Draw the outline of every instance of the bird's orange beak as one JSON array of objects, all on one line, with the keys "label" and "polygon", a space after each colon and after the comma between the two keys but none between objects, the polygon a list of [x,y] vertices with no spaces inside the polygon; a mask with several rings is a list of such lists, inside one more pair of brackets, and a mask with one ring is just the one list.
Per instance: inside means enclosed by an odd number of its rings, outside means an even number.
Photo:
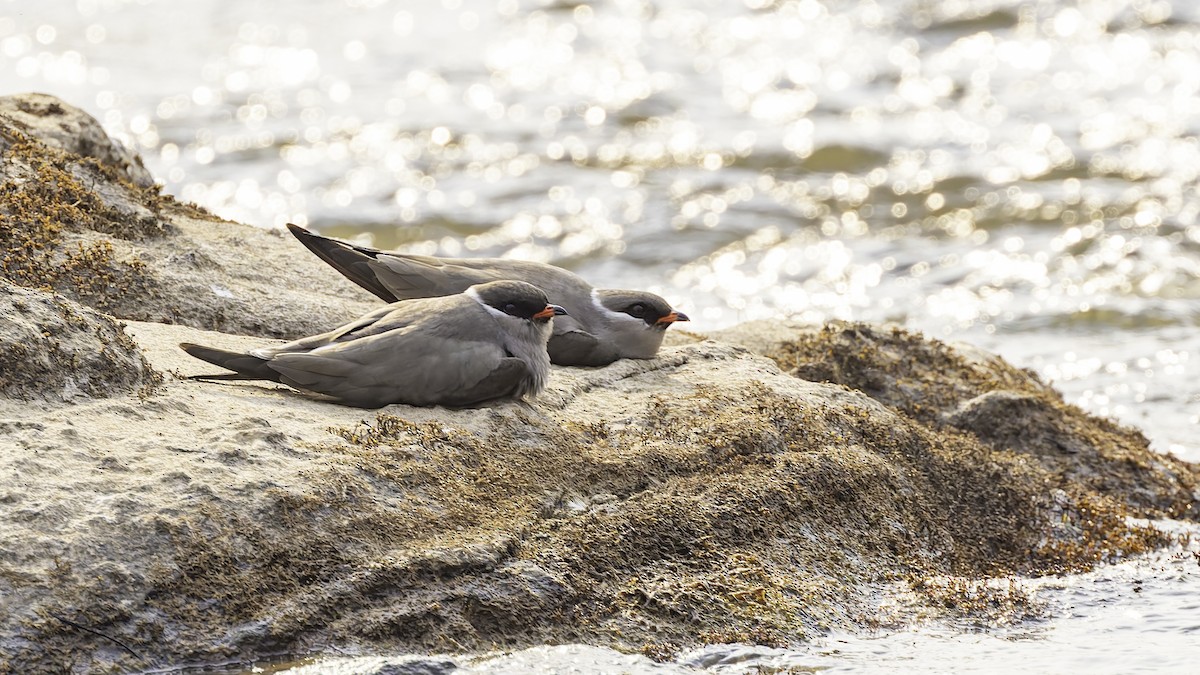
[{"label": "bird's orange beak", "polygon": [[567,311],[560,306],[551,304],[549,304],[542,310],[534,314],[532,318],[539,320],[547,320],[557,315],[567,315]]},{"label": "bird's orange beak", "polygon": [[668,325],[678,321],[690,321],[689,317],[684,313],[676,311],[671,311],[670,313],[659,318],[655,323],[657,325]]}]

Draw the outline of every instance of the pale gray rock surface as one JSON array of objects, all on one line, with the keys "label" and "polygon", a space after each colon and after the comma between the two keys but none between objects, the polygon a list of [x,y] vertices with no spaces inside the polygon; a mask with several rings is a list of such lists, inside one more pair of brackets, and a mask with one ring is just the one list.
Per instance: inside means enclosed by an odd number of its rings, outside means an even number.
[{"label": "pale gray rock surface", "polygon": [[19,287],[0,279],[0,376],[0,397],[20,400],[43,399],[65,401],[119,394],[130,395],[151,387],[162,379],[146,362],[139,347],[123,332],[121,324],[110,317],[60,296]]},{"label": "pale gray rock surface", "polygon": [[97,120],[78,108],[52,95],[37,93],[0,97],[0,116],[6,123],[52,147],[86,158],[92,158],[118,171],[121,176],[139,187],[147,188],[155,185],[155,179],[145,167],[140,156],[110,138]]}]

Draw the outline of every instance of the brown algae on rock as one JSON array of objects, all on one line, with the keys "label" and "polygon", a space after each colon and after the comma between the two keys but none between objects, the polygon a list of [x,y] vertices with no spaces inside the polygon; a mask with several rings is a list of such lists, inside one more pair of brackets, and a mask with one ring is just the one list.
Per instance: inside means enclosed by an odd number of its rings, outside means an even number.
[{"label": "brown algae on rock", "polygon": [[[208,508],[163,528],[175,563],[152,573],[149,605],[189,626],[205,624],[203,607],[216,602],[226,620],[270,627],[253,638],[294,652],[299,644],[368,642],[375,649],[461,651],[577,641],[605,644],[662,657],[704,642],[748,642],[783,646],[829,629],[878,626],[884,620],[870,595],[881,584],[906,584],[932,608],[993,624],[1036,614],[1038,605],[1018,590],[999,592],[971,580],[1076,570],[1167,544],[1169,536],[1125,520],[1131,508],[1084,481],[1065,480],[1019,453],[990,447],[971,434],[915,421],[856,392],[774,376],[763,383],[737,376],[729,386],[707,385],[683,393],[643,395],[632,413],[610,421],[576,421],[574,402],[559,411],[516,407],[477,411],[471,429],[437,417],[418,423],[386,411],[369,423],[331,429],[343,441],[315,446],[326,460],[306,471],[304,483],[266,491],[256,513]],[[711,341],[682,349],[688,360],[727,374],[746,361]],[[691,380],[686,364],[671,376]]]},{"label": "brown algae on rock", "polygon": [[98,121],[78,108],[54,96],[40,93],[25,93],[17,95],[0,97],[0,117],[6,118],[7,124],[37,138],[42,144],[97,161],[105,170],[105,175],[111,180],[131,183],[141,188],[155,187],[155,180],[144,167],[141,157],[121,144],[113,142]]},{"label": "brown algae on rock", "polygon": [[[290,414],[339,416],[331,437],[280,432],[248,410],[202,424],[234,425],[234,445],[196,456],[196,469],[155,478],[189,498],[185,509],[152,506],[91,534],[91,546],[122,551],[122,564],[65,556],[45,580],[0,573],[0,584],[52,584],[20,626],[27,647],[14,652],[13,665],[50,664],[62,653],[108,654],[114,671],[134,663],[103,639],[82,633],[56,616],[115,635],[145,659],[221,661],[344,646],[373,651],[460,652],[584,641],[665,658],[684,648],[714,641],[790,645],[831,629],[862,630],[938,615],[987,627],[1038,616],[1040,603],[1004,577],[1077,570],[1168,544],[1172,537],[1125,516],[1157,514],[1079,472],[1061,472],[1018,451],[992,445],[931,415],[925,423],[879,401],[896,396],[882,378],[869,396],[843,386],[802,381],[735,347],[709,341],[676,348],[655,362],[622,362],[597,370],[558,369],[544,401],[462,411],[392,407],[364,420],[360,412],[262,393],[263,407],[282,426]],[[224,463],[262,487],[229,491],[218,473],[205,479],[212,462]],[[290,466],[294,479],[257,478],[256,464]],[[177,381],[152,399],[198,401]],[[895,589],[907,589],[909,604],[882,606]],[[1179,486],[1195,485],[1181,465],[1172,467]],[[909,337],[892,333],[902,357]],[[241,389],[212,385],[210,396]],[[960,378],[946,369],[929,377]],[[231,415],[228,404],[208,414]]]},{"label": "brown algae on rock", "polygon": [[236,333],[288,338],[320,332],[368,311],[375,306],[362,292],[281,233],[234,224],[161,193],[135,155],[107,137],[98,123],[84,112],[52,97],[36,93],[0,97],[0,268],[0,277],[22,286],[59,292],[70,298],[123,319],[181,324]]},{"label": "brown algae on rock", "polygon": [[163,226],[154,216],[126,213],[108,205],[95,190],[85,187],[85,181],[106,183],[119,178],[110,168],[108,176],[97,161],[84,159],[29,139],[24,134],[9,127],[0,129],[0,137],[8,142],[0,144],[5,166],[4,181],[0,186],[0,271],[9,281],[32,288],[50,288],[103,310],[117,308],[125,295],[148,291],[153,285],[153,276],[141,260],[118,260],[108,239],[89,238],[86,233],[100,233],[126,238],[162,235]]},{"label": "brown algae on rock", "polygon": [[1064,484],[1081,483],[1155,515],[1196,518],[1195,467],[1170,456],[1150,452],[1146,438],[1139,431],[1087,413],[1063,401],[1062,396],[1028,370],[1016,368],[996,356],[949,345],[901,329],[836,323],[798,332],[790,339],[766,351],[784,370],[804,379],[841,384],[861,391],[917,421],[939,429],[953,428],[972,434],[991,449],[1014,451],[1037,462]]}]

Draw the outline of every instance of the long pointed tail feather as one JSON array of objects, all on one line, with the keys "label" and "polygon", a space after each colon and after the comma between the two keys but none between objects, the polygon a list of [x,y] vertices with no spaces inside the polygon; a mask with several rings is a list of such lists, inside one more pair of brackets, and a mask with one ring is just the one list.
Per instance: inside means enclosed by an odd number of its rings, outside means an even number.
[{"label": "long pointed tail feather", "polygon": [[261,380],[280,381],[280,374],[268,366],[268,360],[247,354],[208,347],[191,343],[181,343],[180,347],[191,356],[235,372],[212,375],[193,376],[189,379],[222,380]]},{"label": "long pointed tail feather", "polygon": [[386,302],[390,303],[399,300],[395,295],[380,283],[370,265],[376,251],[325,237],[313,233],[299,226],[290,223],[286,226],[294,236],[314,254],[347,278]]}]

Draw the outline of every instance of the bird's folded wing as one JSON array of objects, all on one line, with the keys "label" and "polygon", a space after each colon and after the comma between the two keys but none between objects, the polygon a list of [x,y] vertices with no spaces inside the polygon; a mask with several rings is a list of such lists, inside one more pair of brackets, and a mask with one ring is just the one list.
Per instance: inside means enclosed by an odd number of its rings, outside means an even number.
[{"label": "bird's folded wing", "polygon": [[372,261],[371,266],[378,282],[398,298],[420,298],[446,295],[463,292],[472,285],[498,280],[505,277],[495,275],[486,270],[443,262],[435,258],[381,254]]},{"label": "bird's folded wing", "polygon": [[[393,334],[376,335],[344,343],[332,344],[310,353],[287,353],[278,355],[269,366],[280,373],[284,383],[300,388],[330,395],[357,405],[378,406],[399,402],[421,405],[439,404],[446,400],[467,397],[478,384],[487,379],[503,357],[502,349],[495,344],[476,341],[463,341],[448,344],[446,340],[424,333],[410,333],[400,336]],[[489,382],[489,390],[497,385]]]},{"label": "bird's folded wing", "polygon": [[307,352],[329,345],[406,328],[420,321],[427,315],[416,306],[398,306],[394,303],[377,309],[354,321],[324,333],[303,338],[277,346],[258,348],[249,353],[262,358],[270,358],[278,354]]},{"label": "bird's folded wing", "polygon": [[180,347],[191,356],[235,372],[212,375],[192,375],[190,379],[221,380],[265,379],[275,381],[279,380],[278,374],[269,368],[265,359],[249,354],[209,347],[191,343],[181,343]]},{"label": "bird's folded wing", "polygon": [[317,235],[297,226],[289,225],[289,229],[309,250],[347,278],[386,302],[393,302],[399,299],[387,290],[376,278],[371,265],[378,251],[365,247],[361,247]]},{"label": "bird's folded wing", "polygon": [[551,361],[557,365],[576,366],[604,366],[618,359],[618,352],[612,344],[600,341],[596,336],[581,330],[575,330],[562,333],[557,332],[551,336],[547,348]]},{"label": "bird's folded wing", "polygon": [[532,374],[527,365],[520,359],[513,357],[502,358],[498,365],[481,380],[473,386],[447,395],[440,404],[453,407],[463,407],[475,405],[485,401],[512,396]]}]

